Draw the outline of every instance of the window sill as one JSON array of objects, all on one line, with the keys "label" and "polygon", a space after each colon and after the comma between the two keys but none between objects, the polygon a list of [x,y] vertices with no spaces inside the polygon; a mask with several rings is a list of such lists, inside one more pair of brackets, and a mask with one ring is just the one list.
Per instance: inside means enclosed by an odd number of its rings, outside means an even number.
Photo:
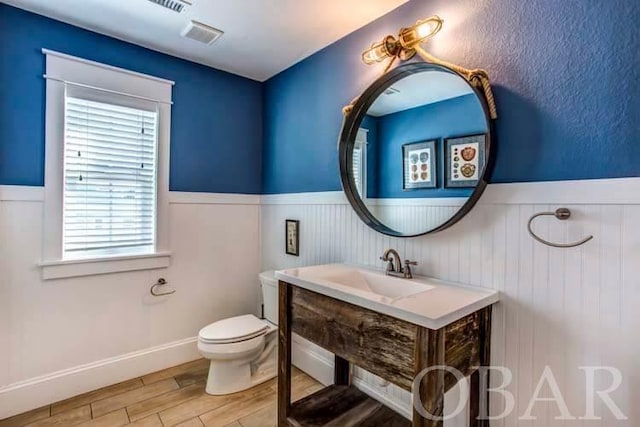
[{"label": "window sill", "polygon": [[170,264],[171,252],[160,252],[150,254],[106,257],[100,258],[53,261],[44,261],[39,264],[42,270],[42,276],[43,280],[48,280],[66,278],[98,275],[143,270],[167,268]]}]

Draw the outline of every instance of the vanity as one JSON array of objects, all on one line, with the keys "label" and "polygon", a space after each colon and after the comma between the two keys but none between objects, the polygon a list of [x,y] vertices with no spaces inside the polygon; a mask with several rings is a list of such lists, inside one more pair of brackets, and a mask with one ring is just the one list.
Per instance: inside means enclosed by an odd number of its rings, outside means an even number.
[{"label": "vanity", "polygon": [[[406,279],[387,276],[382,272],[365,268],[338,264],[291,269],[275,272],[279,282],[279,329],[278,426],[443,426],[443,421],[424,418],[416,408],[418,400],[426,412],[437,417],[443,414],[444,394],[458,382],[459,378],[442,370],[423,372],[426,368],[446,365],[471,378],[470,401],[471,426],[479,425],[481,379],[478,368],[489,364],[492,305],[500,298],[496,291],[466,287],[429,278]],[[292,332],[335,354],[334,384],[295,403],[291,404],[291,356]],[[356,365],[410,392],[417,374],[422,377],[414,391],[413,421],[409,421],[351,385],[350,364]]]}]

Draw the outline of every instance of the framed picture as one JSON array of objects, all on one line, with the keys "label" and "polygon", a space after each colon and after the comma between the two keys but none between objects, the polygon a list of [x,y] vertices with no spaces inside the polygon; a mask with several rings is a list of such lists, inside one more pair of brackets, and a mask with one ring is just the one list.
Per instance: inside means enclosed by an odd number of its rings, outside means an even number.
[{"label": "framed picture", "polygon": [[287,219],[286,222],[286,254],[297,256],[299,256],[299,221],[295,220]]},{"label": "framed picture", "polygon": [[444,139],[445,161],[445,187],[450,188],[473,188],[478,184],[480,176],[483,170],[485,161],[485,155],[486,135],[484,134],[466,136]]},{"label": "framed picture", "polygon": [[435,188],[437,186],[436,153],[436,140],[406,144],[402,146],[403,156],[403,190],[409,190]]}]

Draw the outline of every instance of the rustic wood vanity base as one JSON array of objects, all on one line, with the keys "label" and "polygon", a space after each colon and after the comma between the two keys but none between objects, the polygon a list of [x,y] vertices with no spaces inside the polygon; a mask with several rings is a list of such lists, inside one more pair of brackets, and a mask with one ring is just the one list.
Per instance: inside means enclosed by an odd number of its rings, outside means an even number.
[{"label": "rustic wood vanity base", "polygon": [[[411,392],[413,379],[426,368],[445,365],[455,368],[465,376],[471,376],[470,405],[471,426],[489,426],[488,421],[476,420],[479,414],[488,412],[488,397],[482,400],[486,410],[481,412],[480,399],[481,381],[489,380],[480,378],[478,367],[488,365],[490,352],[491,305],[437,330],[433,330],[280,281],[279,286],[279,339],[278,426],[399,426],[442,427],[444,422],[425,418],[414,409],[412,422],[371,398],[350,384],[350,364],[357,365]],[[292,331],[335,354],[335,384],[291,405],[291,337]],[[440,418],[443,414],[444,394],[459,380],[441,370],[432,370],[424,376],[419,386],[419,399],[426,412]]]}]

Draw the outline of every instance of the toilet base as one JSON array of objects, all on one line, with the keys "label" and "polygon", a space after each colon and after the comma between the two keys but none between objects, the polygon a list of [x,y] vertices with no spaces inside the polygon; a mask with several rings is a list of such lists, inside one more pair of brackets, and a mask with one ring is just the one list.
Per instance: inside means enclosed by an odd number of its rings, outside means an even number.
[{"label": "toilet base", "polygon": [[249,358],[235,359],[211,359],[208,377],[205,392],[211,395],[223,395],[235,393],[248,389],[267,381],[277,376],[277,350],[276,343],[277,336],[275,328],[267,337],[267,343],[260,351]]},{"label": "toilet base", "polygon": [[230,362],[211,361],[205,392],[211,395],[223,395],[235,393],[248,389],[274,378],[277,375],[275,363],[271,368],[260,368],[255,374],[251,375],[251,368],[250,364],[236,365]]}]

